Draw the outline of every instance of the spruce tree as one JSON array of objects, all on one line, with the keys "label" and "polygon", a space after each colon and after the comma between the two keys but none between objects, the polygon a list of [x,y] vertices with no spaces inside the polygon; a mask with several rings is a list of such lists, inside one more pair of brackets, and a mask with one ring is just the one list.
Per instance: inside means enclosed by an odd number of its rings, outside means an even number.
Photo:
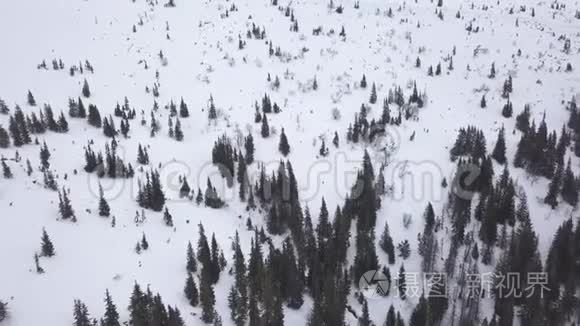
[{"label": "spruce tree", "polygon": [[10,145],[10,137],[7,131],[1,125],[0,128],[0,148],[8,148]]},{"label": "spruce tree", "polygon": [[91,94],[89,86],[87,80],[85,79],[83,83],[82,92],[82,93],[85,98],[89,98]]},{"label": "spruce tree", "polygon": [[119,318],[119,314],[111,296],[108,290],[106,290],[104,302],[105,302],[105,311],[104,316],[100,324],[102,326],[120,326]]},{"label": "spruce tree", "polygon": [[270,133],[270,129],[269,127],[267,118],[266,113],[263,113],[262,123],[261,128],[261,134],[263,138],[265,138],[269,137]]},{"label": "spruce tree", "polygon": [[195,256],[194,250],[191,244],[191,242],[188,242],[186,257],[186,270],[190,273],[195,273],[197,270],[197,262]]},{"label": "spruce tree", "polygon": [[76,326],[93,326],[93,324],[90,320],[88,309],[84,303],[83,303],[79,300],[74,300],[74,304],[73,317],[74,321],[73,325]]},{"label": "spruce tree", "polygon": [[36,102],[34,97],[30,90],[29,90],[27,94],[27,101],[30,106],[36,106]]},{"label": "spruce tree", "polygon": [[177,118],[176,120],[174,132],[174,136],[177,141],[182,141],[184,137],[183,132],[181,128],[181,124],[179,119]]},{"label": "spruce tree", "polygon": [[376,103],[377,99],[377,94],[376,87],[375,83],[373,83],[369,100],[369,103],[374,104]]},{"label": "spruce tree", "polygon": [[45,229],[43,228],[41,240],[41,255],[45,257],[51,257],[55,255],[55,251],[54,246]]},{"label": "spruce tree", "polygon": [[210,266],[204,265],[202,271],[201,275],[200,288],[200,295],[199,299],[202,309],[201,320],[206,323],[210,323],[214,320],[215,314],[215,296],[213,287],[213,283],[211,279],[211,273],[209,270]]},{"label": "spruce tree", "polygon": [[561,193],[563,200],[573,206],[576,206],[578,202],[578,188],[576,182],[576,180],[571,168],[571,162],[569,158],[567,165],[563,178],[562,183]]},{"label": "spruce tree", "polygon": [[380,244],[381,249],[388,255],[388,261],[391,265],[395,263],[395,259],[394,248],[393,240],[390,234],[389,228],[387,222],[385,222],[384,230],[381,237]]},{"label": "spruce tree", "polygon": [[47,170],[50,166],[49,159],[51,155],[49,150],[46,144],[46,142],[44,142],[43,145],[40,150],[40,157],[42,168],[43,170]]},{"label": "spruce tree", "polygon": [[548,193],[544,199],[544,203],[549,204],[553,210],[558,204],[558,195],[560,191],[560,188],[563,171],[562,170],[562,165],[559,165],[549,185]]},{"label": "spruce tree", "polygon": [[10,168],[6,163],[6,160],[4,159],[2,159],[2,163],[3,173],[4,178],[9,179],[10,179],[14,176],[13,175]]},{"label": "spruce tree", "polygon": [[503,125],[498,134],[498,138],[497,139],[496,144],[492,153],[492,156],[498,163],[503,164],[506,162],[506,151],[505,134],[505,130]]},{"label": "spruce tree", "polygon": [[169,212],[167,207],[165,207],[164,216],[163,215],[163,220],[166,226],[173,227],[173,220],[172,216]]},{"label": "spruce tree", "polygon": [[283,127],[280,135],[279,148],[278,146],[280,153],[281,153],[285,156],[287,156],[289,154],[290,150],[290,146],[288,142],[285,132]]},{"label": "spruce tree", "polygon": [[104,197],[104,193],[101,185],[99,182],[99,215],[103,217],[108,217],[110,214],[110,208],[105,198]]},{"label": "spruce tree", "polygon": [[197,287],[195,282],[191,273],[188,273],[188,276],[186,280],[186,284],[184,290],[185,295],[189,302],[191,306],[195,307],[198,305],[199,301],[199,295]]}]

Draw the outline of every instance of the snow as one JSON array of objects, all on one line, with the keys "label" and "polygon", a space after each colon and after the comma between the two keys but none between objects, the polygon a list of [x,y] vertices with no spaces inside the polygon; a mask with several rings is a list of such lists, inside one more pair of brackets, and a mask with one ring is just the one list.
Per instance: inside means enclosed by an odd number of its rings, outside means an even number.
[{"label": "snow", "polygon": [[[277,169],[280,158],[277,134],[263,140],[259,135],[259,125],[254,124],[254,105],[266,92],[283,110],[267,118],[279,133],[283,125],[291,145],[290,160],[299,181],[302,203],[309,206],[315,223],[322,196],[332,213],[342,203],[360,167],[365,145],[346,144],[346,129],[363,102],[367,103],[372,83],[376,83],[379,101],[371,106],[369,117],[380,118],[382,102],[389,88],[416,80],[418,88],[427,92],[428,100],[417,121],[407,120],[400,127],[388,126],[397,147],[385,172],[387,183],[394,185],[394,196],[384,200],[376,224],[377,245],[386,220],[396,243],[408,238],[412,249],[411,257],[404,262],[407,272],[420,272],[420,257],[417,253],[417,234],[423,230],[422,212],[431,201],[439,218],[444,212],[448,191],[439,187],[443,176],[450,182],[456,165],[448,160],[458,129],[472,124],[486,132],[488,152],[493,148],[499,128],[506,126],[507,157],[512,159],[521,134],[515,130],[515,120],[501,117],[501,87],[509,72],[514,78],[514,117],[529,102],[537,124],[545,111],[549,130],[559,131],[569,116],[563,104],[577,94],[580,81],[577,72],[563,73],[567,61],[580,68],[580,21],[572,17],[579,3],[569,0],[564,11],[553,11],[546,2],[504,1],[499,5],[485,1],[445,0],[443,22],[434,14],[435,4],[425,0],[403,2],[361,0],[359,11],[346,1],[343,15],[329,12],[326,1],[291,1],[301,32],[291,33],[289,18],[265,1],[235,0],[238,11],[219,18],[234,1],[178,1],[175,9],[148,5],[145,0],[127,1],[18,0],[0,2],[0,44],[4,45],[0,58],[0,96],[12,109],[18,103],[26,113],[37,112],[43,103],[51,103],[55,114],[68,111],[68,97],[78,97],[85,77],[93,95],[84,104],[95,103],[105,118],[126,95],[137,114],[128,139],[119,138],[119,154],[136,167],[137,144],[147,144],[153,167],[160,165],[169,208],[175,221],[175,230],[163,225],[161,213],[146,211],[147,222],[137,227],[132,221],[136,210],[142,211],[135,201],[137,176],[132,180],[100,179],[118,226],[114,228],[97,214],[99,179],[84,172],[83,147],[93,138],[95,151],[101,151],[109,140],[83,120],[69,119],[70,133],[40,135],[39,142],[46,141],[52,154],[50,161],[61,185],[71,189],[71,200],[79,222],[74,224],[58,220],[58,193],[43,189],[36,144],[18,148],[22,161],[9,163],[15,178],[0,181],[0,298],[9,304],[8,326],[72,324],[72,302],[77,298],[86,303],[93,317],[102,316],[105,288],[110,291],[124,321],[128,320],[127,304],[134,281],[161,294],[165,303],[179,306],[187,325],[199,325],[200,308],[190,308],[184,295],[186,242],[197,243],[197,225],[202,222],[209,237],[214,232],[229,261],[231,257],[230,242],[237,229],[247,254],[253,232],[245,230],[247,213],[237,197],[237,187],[228,189],[209,159],[214,140],[224,133],[234,137],[236,127],[247,135],[247,127],[253,129],[257,160],[264,162],[269,171]],[[564,203],[554,211],[542,203],[550,180],[530,178],[521,168],[509,170],[529,200],[532,219],[540,238],[539,248],[544,260],[556,229],[564,220],[578,214]],[[178,174],[186,174],[192,189],[203,188],[209,175],[227,203],[227,207],[215,211],[178,198]],[[167,111],[162,108],[172,100],[177,104],[183,96],[192,117],[180,119],[186,139],[179,143],[167,136]],[[143,91],[154,84],[156,70],[160,75],[159,119],[162,129],[157,137],[149,138],[149,128],[139,125],[142,109],[148,121],[154,98]],[[418,297],[403,301],[391,297],[369,301],[372,320],[381,325],[391,302],[408,318]],[[288,63],[268,55],[266,41],[244,38],[251,21],[266,28],[266,39],[292,56]],[[224,271],[215,289],[218,312],[226,325],[231,325],[226,295],[234,279]],[[33,256],[38,251],[43,226],[56,246],[56,257],[40,259],[46,274],[35,274]],[[303,325],[313,302],[308,298],[300,310],[285,309],[286,324]],[[217,125],[208,125],[206,106],[211,94],[221,115]],[[89,60],[96,72],[69,77],[68,67]],[[145,232],[152,248],[137,256],[134,245]],[[529,11],[508,15],[509,6],[534,5],[537,17],[531,18]],[[479,107],[480,94],[473,91],[483,85],[489,86],[486,110]],[[427,67],[442,62],[443,75],[428,78]],[[327,158],[317,157],[322,135],[331,151]],[[50,69],[52,58],[62,58],[67,68],[56,72]],[[572,53],[564,54],[560,34],[572,39]],[[281,89],[272,90],[265,76],[280,76]],[[376,170],[383,161],[378,148],[370,148]],[[469,35],[464,29],[471,20],[483,30]],[[443,60],[456,47],[453,72]],[[30,88],[39,106],[26,105],[26,93]],[[410,213],[414,219],[409,229],[403,227],[402,214]],[[319,90],[301,91],[316,76]],[[491,81],[487,76],[492,61],[496,64],[497,77]],[[339,131],[341,146],[337,150],[331,143],[334,132]],[[25,162],[28,157],[36,171],[27,178]],[[14,158],[15,147],[0,150],[5,158]],[[264,224],[260,212],[250,213],[253,223]],[[580,171],[578,158],[569,152],[575,173]],[[357,86],[364,72],[369,85],[365,90]],[[333,121],[331,113],[333,107],[340,109],[341,119]],[[238,35],[248,42],[246,48],[238,51]],[[161,49],[169,62],[165,67],[157,56]],[[320,37],[310,33],[317,26],[324,26]],[[402,261],[399,257],[390,272],[395,275]],[[7,128],[8,116],[0,115],[0,124]],[[346,30],[346,40],[337,35],[342,25]],[[377,247],[380,262],[386,264],[387,258]],[[421,57],[422,68],[414,68],[416,56]],[[35,69],[45,59],[49,70]],[[352,297],[349,303],[358,311],[361,307]],[[393,7],[394,18],[386,17],[387,8]],[[354,234],[348,256],[354,257]],[[478,46],[489,50],[474,57]],[[347,324],[357,323],[347,312]],[[488,12],[477,9],[483,4],[489,5]],[[456,10],[461,10],[463,18],[455,19]],[[250,171],[257,176],[257,163]],[[503,168],[495,165],[497,176]]]}]

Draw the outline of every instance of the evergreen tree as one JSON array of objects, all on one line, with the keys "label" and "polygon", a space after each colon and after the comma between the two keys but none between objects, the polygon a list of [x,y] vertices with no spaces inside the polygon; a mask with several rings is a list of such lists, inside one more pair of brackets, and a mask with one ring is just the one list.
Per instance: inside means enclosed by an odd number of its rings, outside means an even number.
[{"label": "evergreen tree", "polygon": [[367,86],[366,76],[363,74],[360,84],[361,88],[366,88]]},{"label": "evergreen tree", "polygon": [[43,170],[47,170],[50,166],[49,159],[51,155],[49,150],[46,144],[46,142],[44,142],[43,145],[40,150],[40,157],[42,168]]},{"label": "evergreen tree", "polygon": [[485,94],[484,94],[481,99],[480,106],[482,108],[486,108],[487,106],[486,97],[485,99]]},{"label": "evergreen tree", "polygon": [[82,93],[85,98],[89,98],[91,94],[89,86],[87,80],[85,79],[83,83],[82,92]]},{"label": "evergreen tree", "polygon": [[397,284],[398,288],[398,292],[401,299],[404,300],[406,299],[406,293],[407,291],[405,274],[404,263],[400,268],[398,276]]},{"label": "evergreen tree", "polygon": [[211,267],[204,264],[202,271],[201,276],[202,274],[200,285],[200,302],[202,310],[201,319],[204,323],[210,323],[214,320],[215,314],[215,296],[213,287],[213,283],[211,279],[210,273],[212,273],[207,269]]},{"label": "evergreen tree", "polygon": [[119,314],[117,310],[117,308],[112,299],[108,290],[106,290],[105,297],[104,302],[105,300],[105,313],[103,319],[101,319],[101,326],[119,326],[121,325],[119,321]]},{"label": "evergreen tree", "polygon": [[184,136],[181,128],[181,124],[179,119],[176,119],[175,127],[174,132],[174,136],[177,141],[182,141]]},{"label": "evergreen tree", "polygon": [[27,100],[29,105],[32,106],[36,106],[36,102],[34,97],[30,90],[29,89],[27,96]]},{"label": "evergreen tree", "polygon": [[567,165],[563,178],[562,183],[561,193],[563,200],[575,207],[578,202],[578,188],[576,182],[576,180],[571,168],[571,162],[569,158]]},{"label": "evergreen tree", "polygon": [[167,207],[165,207],[165,209],[163,219],[166,226],[173,227],[173,220],[172,216],[169,212]]},{"label": "evergreen tree", "polygon": [[498,138],[497,139],[496,144],[492,153],[492,156],[498,163],[503,164],[506,162],[506,154],[505,133],[505,132],[503,125],[498,134]]},{"label": "evergreen tree", "polygon": [[558,195],[560,191],[560,188],[563,170],[562,172],[562,165],[559,165],[550,183],[548,192],[545,198],[544,199],[544,203],[549,204],[552,208],[553,210],[558,204]]},{"label": "evergreen tree", "polygon": [[74,326],[92,326],[93,324],[90,320],[89,316],[88,309],[84,303],[83,303],[79,300],[74,300],[74,308],[73,312]]},{"label": "evergreen tree", "polygon": [[409,323],[410,326],[420,326],[429,325],[428,322],[428,308],[427,301],[424,296],[422,294],[417,305],[413,311],[410,318]]},{"label": "evergreen tree", "polygon": [[103,217],[108,217],[110,214],[110,208],[105,198],[104,197],[104,193],[101,185],[99,182],[99,215]]},{"label": "evergreen tree", "polygon": [[180,115],[182,118],[186,118],[189,117],[189,113],[187,105],[184,101],[182,97],[181,99],[180,106]]},{"label": "evergreen tree", "polygon": [[358,319],[358,325],[361,326],[369,326],[373,325],[372,321],[370,319],[368,304],[367,300],[363,298],[362,314],[361,315]]},{"label": "evergreen tree", "polygon": [[215,106],[214,101],[212,96],[210,96],[208,114],[208,119],[213,120],[217,119],[217,111]]},{"label": "evergreen tree", "polygon": [[185,295],[188,300],[190,304],[190,305],[194,307],[198,305],[199,301],[199,295],[198,290],[192,275],[191,273],[188,273],[188,276],[186,280],[186,284],[184,290]]},{"label": "evergreen tree", "polygon": [[41,255],[45,257],[51,257],[55,255],[55,251],[54,246],[45,229],[43,227],[43,230],[41,240]]},{"label": "evergreen tree", "polygon": [[247,137],[246,136],[244,142],[244,146],[246,153],[245,158],[248,165],[252,164],[254,160],[254,152],[255,150],[254,145],[253,138],[251,133],[249,133]]},{"label": "evergreen tree", "polygon": [[375,83],[373,83],[369,100],[369,103],[374,104],[376,103],[377,99],[377,94],[376,87]]},{"label": "evergreen tree", "polygon": [[329,152],[328,148],[326,146],[325,141],[326,140],[322,139],[321,146],[319,150],[319,155],[323,157],[327,156]]},{"label": "evergreen tree", "polygon": [[262,123],[261,128],[261,134],[263,138],[265,138],[269,137],[270,133],[270,127],[269,129],[266,113],[263,113]]},{"label": "evergreen tree", "polygon": [[191,242],[188,242],[186,258],[186,270],[190,273],[195,273],[197,270],[197,262],[195,256],[195,255]]},{"label": "evergreen tree", "polygon": [[0,128],[0,148],[8,148],[10,145],[10,137],[7,131],[1,125]]},{"label": "evergreen tree", "polygon": [[289,154],[290,150],[290,146],[288,142],[285,132],[283,127],[280,135],[279,148],[280,153],[281,153],[285,156],[287,156]]},{"label": "evergreen tree", "polygon": [[91,104],[89,104],[88,110],[89,110],[87,118],[89,124],[95,127],[100,128],[101,128],[102,124],[101,117],[98,109],[95,105]]},{"label": "evergreen tree", "polygon": [[6,160],[4,159],[2,159],[2,163],[3,173],[4,178],[9,179],[10,179],[14,176],[13,175],[10,168],[6,163]]}]

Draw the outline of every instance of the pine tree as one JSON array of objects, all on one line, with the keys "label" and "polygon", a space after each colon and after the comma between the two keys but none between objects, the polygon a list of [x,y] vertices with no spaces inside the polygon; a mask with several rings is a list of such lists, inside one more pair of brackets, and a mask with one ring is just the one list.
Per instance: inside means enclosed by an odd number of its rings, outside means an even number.
[{"label": "pine tree", "polygon": [[339,137],[337,132],[335,131],[333,139],[333,144],[337,149],[339,146]]},{"label": "pine tree", "polygon": [[51,155],[49,150],[46,144],[46,142],[44,142],[42,147],[41,148],[40,153],[40,157],[42,168],[43,170],[47,170],[50,166],[49,159]]},{"label": "pine tree", "polygon": [[497,139],[496,144],[492,153],[492,156],[498,163],[503,164],[506,162],[506,152],[505,135],[505,131],[503,125],[498,134],[498,138]]},{"label": "pine tree", "polygon": [[184,137],[183,132],[181,128],[181,124],[179,119],[176,119],[175,127],[174,132],[174,136],[177,141],[182,141]]},{"label": "pine tree", "polygon": [[186,257],[186,270],[190,273],[195,273],[197,270],[197,262],[195,256],[195,255],[191,242],[188,242],[187,252]]},{"label": "pine tree", "polygon": [[10,137],[7,131],[1,125],[0,128],[0,148],[8,148],[10,145]]},{"label": "pine tree", "polygon": [[388,255],[388,260],[391,265],[395,263],[395,259],[394,248],[393,240],[390,234],[390,233],[387,221],[385,224],[384,230],[382,234],[380,242],[380,246],[384,252]]},{"label": "pine tree", "polygon": [[247,137],[246,136],[244,142],[244,146],[246,153],[245,158],[246,160],[246,164],[250,165],[253,163],[254,159],[254,151],[255,151],[252,134],[250,132]]},{"label": "pine tree", "polygon": [[410,318],[409,323],[410,326],[420,326],[429,325],[428,320],[428,313],[427,300],[426,300],[424,295],[421,295],[421,296],[417,305],[413,311]]},{"label": "pine tree", "polygon": [[279,148],[280,153],[281,153],[285,156],[287,156],[289,154],[290,150],[290,146],[288,142],[285,132],[283,127],[280,135]]},{"label": "pine tree", "polygon": [[213,285],[210,274],[211,272],[207,269],[210,267],[204,264],[202,271],[201,276],[202,274],[200,285],[200,302],[202,310],[201,320],[206,323],[210,323],[214,320],[215,314],[215,296],[214,292]]},{"label": "pine tree", "polygon": [[6,302],[0,301],[0,322],[1,322],[6,319],[7,315],[8,317],[8,311]]},{"label": "pine tree", "polygon": [[368,304],[367,300],[363,298],[363,302],[362,313],[360,317],[358,319],[358,325],[361,326],[369,326],[373,325],[372,321],[370,319]]},{"label": "pine tree", "polygon": [[89,124],[95,127],[100,128],[101,128],[102,124],[101,117],[98,109],[95,105],[91,104],[89,104],[89,108],[88,106],[89,112],[87,118]]},{"label": "pine tree", "polygon": [[84,303],[83,303],[79,300],[74,300],[74,308],[73,312],[74,326],[92,326],[93,324],[90,320],[88,309]]},{"label": "pine tree", "polygon": [[321,146],[319,150],[319,155],[324,157],[328,155],[329,151],[327,147],[326,146],[324,138],[321,143]]},{"label": "pine tree", "polygon": [[3,173],[4,178],[9,179],[10,179],[14,176],[13,175],[10,168],[6,163],[6,160],[4,159],[2,159],[2,163]]},{"label": "pine tree", "polygon": [[52,257],[55,255],[55,251],[54,246],[47,233],[45,229],[43,227],[43,230],[41,240],[41,255],[45,257]]},{"label": "pine tree", "polygon": [[405,260],[406,259],[410,256],[410,245],[408,241],[409,240],[404,240],[397,245],[397,248],[399,252],[399,257],[401,257]]},{"label": "pine tree", "polygon": [[27,100],[29,105],[32,106],[36,106],[36,102],[34,97],[30,90],[29,89],[27,96]]},{"label": "pine tree", "polygon": [[104,193],[101,185],[99,182],[99,216],[106,217],[108,217],[110,214],[110,208],[105,198],[104,197]]},{"label": "pine tree", "polygon": [[369,103],[374,104],[376,103],[377,99],[377,94],[376,87],[375,83],[373,83],[369,100]]},{"label": "pine tree", "polygon": [[363,74],[360,84],[361,88],[366,88],[367,86],[366,76]]},{"label": "pine tree", "polygon": [[182,97],[181,99],[180,106],[180,115],[182,118],[186,118],[189,117],[189,113],[187,105],[184,101]]},{"label": "pine tree", "polygon": [[149,244],[146,238],[145,233],[143,233],[142,238],[140,244],[141,248],[144,250],[148,250],[149,246]]},{"label": "pine tree", "polygon": [[406,300],[406,294],[407,290],[406,283],[405,274],[404,263],[400,268],[398,276],[398,281],[397,283],[398,287],[399,295],[402,300]]},{"label": "pine tree", "polygon": [[197,287],[195,282],[191,273],[188,273],[188,276],[186,280],[186,284],[184,290],[185,295],[188,300],[190,304],[190,305],[194,307],[198,305],[199,301],[199,295]]},{"label": "pine tree", "polygon": [[261,134],[263,138],[265,138],[269,137],[270,133],[270,127],[269,129],[266,113],[263,113],[262,123],[261,128]]},{"label": "pine tree", "polygon": [[217,119],[217,113],[213,98],[214,97],[210,96],[210,102],[208,112],[208,119],[213,120]]},{"label": "pine tree", "polygon": [[164,216],[163,215],[163,220],[166,226],[173,227],[173,220],[172,216],[169,212],[167,207],[165,207]]},{"label": "pine tree", "polygon": [[578,188],[576,184],[576,180],[571,168],[571,162],[569,158],[567,165],[563,178],[562,183],[561,193],[563,200],[575,207],[578,202]]},{"label": "pine tree", "polygon": [[120,326],[119,318],[119,314],[111,296],[108,290],[106,290],[104,302],[105,302],[105,311],[103,319],[101,319],[101,326]]},{"label": "pine tree", "polygon": [[89,86],[87,81],[85,78],[82,89],[82,93],[85,98],[89,98],[91,94]]},{"label": "pine tree", "polygon": [[545,198],[544,199],[544,203],[549,204],[553,210],[558,204],[558,202],[557,198],[560,191],[560,188],[563,170],[562,172],[562,165],[559,165],[550,183],[548,192]]}]

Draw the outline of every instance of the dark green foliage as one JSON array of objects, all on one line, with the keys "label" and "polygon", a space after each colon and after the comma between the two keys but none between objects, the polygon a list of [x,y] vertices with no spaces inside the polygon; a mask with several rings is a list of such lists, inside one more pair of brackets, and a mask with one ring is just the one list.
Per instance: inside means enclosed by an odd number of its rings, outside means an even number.
[{"label": "dark green foliage", "polygon": [[369,103],[374,104],[376,103],[377,99],[377,94],[376,87],[375,83],[373,83],[369,100]]},{"label": "dark green foliage", "polygon": [[91,326],[93,325],[90,319],[89,315],[88,310],[85,304],[79,300],[74,300],[74,304],[73,317],[74,321],[73,325],[76,326]]},{"label": "dark green foliage", "polygon": [[60,214],[62,219],[65,220],[71,219],[71,221],[76,222],[76,217],[71,205],[70,200],[68,197],[68,191],[63,187],[61,192],[60,190],[58,194],[59,196],[59,208]]},{"label": "dark green foliage", "polygon": [[199,295],[197,287],[192,275],[192,274],[188,273],[188,276],[186,280],[186,284],[184,290],[185,295],[188,300],[190,304],[190,305],[194,307],[198,305],[199,301]]},{"label": "dark green foliage", "polygon": [[505,130],[502,125],[502,127],[498,133],[498,137],[494,148],[491,156],[495,159],[498,163],[503,164],[506,162],[506,151],[505,134]]},{"label": "dark green foliage", "polygon": [[281,153],[285,156],[287,156],[289,154],[290,150],[290,146],[288,142],[285,132],[283,127],[280,135],[279,148],[280,153]]},{"label": "dark green foliage", "polygon": [[139,188],[137,201],[141,207],[151,209],[155,211],[161,211],[165,204],[165,197],[160,180],[159,172],[156,170],[152,170],[151,173],[147,172],[145,176],[146,180],[145,184],[139,184]]},{"label": "dark green foliage", "polygon": [[43,227],[43,230],[41,240],[41,255],[45,257],[51,257],[55,255],[55,251],[54,246],[45,229]]},{"label": "dark green foliage", "polygon": [[119,314],[117,310],[117,308],[112,299],[108,290],[106,290],[104,302],[105,302],[105,311],[104,316],[101,320],[101,326],[119,326],[121,325],[119,321]]},{"label": "dark green foliage", "polygon": [[100,113],[98,109],[95,105],[91,104],[89,104],[88,109],[88,114],[87,119],[89,124],[94,127],[101,128],[102,124]]},{"label": "dark green foliage", "polygon": [[267,118],[266,113],[263,113],[261,129],[261,134],[263,138],[265,138],[269,137],[270,133],[270,129],[269,127]]},{"label": "dark green foliage", "polygon": [[6,163],[6,160],[4,159],[2,159],[2,163],[3,173],[4,178],[9,179],[10,179],[14,176],[13,175],[10,168]]},{"label": "dark green foliage", "polygon": [[104,217],[108,217],[110,214],[110,208],[104,196],[103,190],[101,185],[99,183],[99,215]]},{"label": "dark green foliage", "polygon": [[10,137],[7,131],[1,125],[0,128],[0,148],[8,148],[10,145]]},{"label": "dark green foliage", "polygon": [[85,98],[89,98],[91,94],[89,86],[87,80],[85,79],[83,83],[82,92],[82,93]]}]

